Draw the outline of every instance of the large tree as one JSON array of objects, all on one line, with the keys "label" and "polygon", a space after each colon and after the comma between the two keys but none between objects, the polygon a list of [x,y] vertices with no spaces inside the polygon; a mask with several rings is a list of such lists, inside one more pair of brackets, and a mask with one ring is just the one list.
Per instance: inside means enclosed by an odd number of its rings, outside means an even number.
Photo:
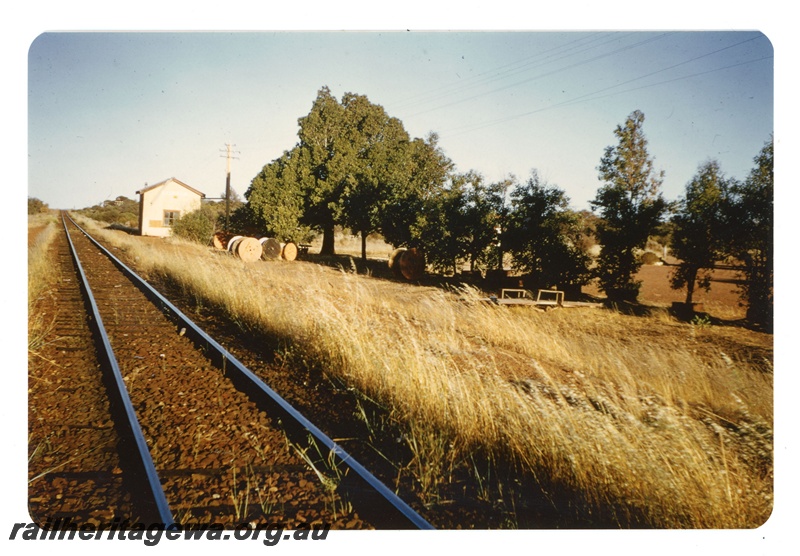
[{"label": "large tree", "polygon": [[773,197],[774,193],[774,152],[773,139],[770,139],[754,159],[755,165],[744,182],[734,184],[731,188],[731,202],[729,206],[729,234],[728,239],[732,256],[744,266],[744,281],[742,285],[742,297],[747,303],[747,319],[756,324],[771,330],[773,317],[774,213]]},{"label": "large tree", "polygon": [[451,179],[451,188],[458,193],[458,210],[453,212],[447,224],[450,233],[456,240],[457,250],[452,253],[454,257],[468,261],[471,270],[476,270],[478,265],[493,268],[501,265],[502,255],[499,248],[500,232],[506,212],[505,201],[506,189],[513,183],[511,179],[495,183],[486,183],[482,175],[472,170],[462,174],[454,174]]},{"label": "large tree", "polygon": [[335,224],[341,219],[342,205],[342,191],[350,162],[351,151],[343,140],[337,140],[343,134],[344,122],[344,108],[326,86],[319,91],[308,115],[299,118],[299,142],[296,155],[300,158],[297,177],[304,193],[304,221],[323,232],[322,254],[335,254],[334,239]]},{"label": "large tree", "polygon": [[710,287],[711,272],[716,262],[723,258],[724,251],[723,232],[725,224],[724,217],[728,182],[722,173],[718,161],[710,160],[700,166],[697,173],[686,185],[684,197],[679,201],[677,212],[672,219],[673,225],[671,243],[672,254],[681,261],[670,277],[671,286],[675,289],[686,287],[687,293],[685,303],[691,305],[696,285],[708,291]]},{"label": "large tree", "polygon": [[462,227],[466,210],[465,177],[460,175],[453,175],[447,184],[428,197],[420,207],[410,230],[412,237],[411,245],[421,249],[425,254],[426,262],[438,270],[455,272],[459,261],[466,253],[466,242]]},{"label": "large tree", "polygon": [[402,197],[411,177],[408,168],[418,146],[413,144],[399,119],[390,117],[380,105],[373,104],[366,96],[346,92],[340,103],[325,86],[320,90],[309,114],[299,119],[299,158],[297,175],[305,198],[304,222],[324,232],[321,254],[335,255],[334,229],[337,224],[347,227],[362,236],[362,256],[365,256],[365,243],[367,235],[381,230],[386,210],[397,199]]},{"label": "large tree", "polygon": [[448,190],[453,164],[438,145],[438,136],[432,132],[426,139],[416,138],[410,142],[403,172],[404,176],[403,186],[392,190],[393,199],[381,215],[381,231],[386,241],[397,247],[413,247],[426,249],[425,243],[428,236],[428,222],[439,201],[438,197]]},{"label": "large tree", "polygon": [[[478,181],[472,180],[468,182],[469,186],[466,191],[466,207],[464,217],[463,233],[466,246],[466,255],[469,260],[471,270],[475,270],[476,264],[483,264],[489,269],[502,269],[505,246],[502,240],[504,233],[508,211],[506,200],[508,190],[516,181],[515,177],[511,176],[498,182],[485,184],[482,179]],[[472,171],[466,175],[473,175]]]},{"label": "large tree", "polygon": [[619,143],[607,147],[598,168],[600,181],[604,182],[591,204],[594,210],[599,210],[601,219],[597,227],[598,238],[602,248],[598,261],[597,272],[601,287],[611,301],[637,301],[640,283],[633,278],[641,265],[636,253],[645,246],[648,237],[658,224],[668,206],[660,191],[663,179],[663,172],[656,172],[647,148],[648,142],[643,132],[644,114],[637,110],[630,114],[624,124],[617,126],[614,133]]},{"label": "large tree", "polygon": [[432,182],[435,186],[424,190],[427,194],[418,204],[412,225],[408,228],[409,236],[408,245],[421,248],[425,254],[427,262],[437,269],[456,271],[461,263],[468,261],[473,271],[480,262],[490,267],[496,266],[498,234],[496,230],[502,218],[505,182],[486,184],[482,175],[473,171],[462,173],[450,173],[445,184],[439,186],[437,181]]},{"label": "large tree", "polygon": [[372,103],[363,95],[346,93],[340,103],[326,86],[319,91],[308,115],[299,119],[299,141],[293,149],[264,167],[254,179],[246,195],[248,203],[235,220],[245,226],[254,226],[286,239],[307,236],[310,229],[323,232],[321,254],[335,255],[334,232],[336,226],[343,226],[362,236],[362,257],[366,256],[366,237],[378,231],[394,246],[417,247],[419,242],[415,231],[424,220],[424,208],[446,180],[452,164],[437,145],[438,137],[433,133],[426,139],[410,139],[399,119],[390,117],[381,106]]},{"label": "large tree", "polygon": [[345,142],[349,167],[345,173],[342,194],[342,224],[350,228],[354,234],[360,234],[362,241],[362,258],[366,260],[366,242],[368,234],[380,231],[383,213],[393,202],[398,195],[398,191],[404,189],[407,179],[405,160],[410,154],[409,137],[399,119],[390,117],[381,106],[373,104],[364,96],[346,93],[341,101],[345,111],[345,126],[339,140]]},{"label": "large tree", "polygon": [[548,184],[538,176],[538,172],[534,170],[526,182],[516,185],[511,194],[511,208],[502,242],[512,255],[514,268],[529,274],[534,286],[540,288],[547,288],[558,285],[563,288],[577,287],[586,283],[589,278],[589,258],[583,247],[581,217],[569,208],[569,200],[564,191]]},{"label": "large tree", "polygon": [[297,242],[306,241],[310,234],[309,228],[301,223],[304,206],[303,194],[298,176],[298,148],[286,152],[282,156],[268,164],[254,177],[248,190],[245,194],[248,204],[234,212],[233,223],[238,226],[238,231],[246,232],[248,228],[255,228],[261,233],[280,240]]}]

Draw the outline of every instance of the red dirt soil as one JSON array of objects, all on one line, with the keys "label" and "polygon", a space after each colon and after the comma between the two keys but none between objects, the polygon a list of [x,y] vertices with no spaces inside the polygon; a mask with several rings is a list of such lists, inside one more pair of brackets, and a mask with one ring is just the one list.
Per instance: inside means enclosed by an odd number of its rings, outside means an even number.
[{"label": "red dirt soil", "polygon": [[[707,292],[701,288],[695,288],[692,302],[704,304],[704,312],[716,317],[727,320],[734,320],[744,318],[746,307],[739,306],[741,301],[737,284],[739,277],[737,271],[728,269],[717,269],[713,271],[710,290]],[[663,265],[643,265],[636,275],[636,279],[642,281],[639,300],[645,304],[669,307],[674,302],[684,302],[686,297],[686,289],[675,290],[670,287],[669,277],[676,268],[672,263]],[[584,293],[601,297],[605,297],[595,282],[583,288]]]}]

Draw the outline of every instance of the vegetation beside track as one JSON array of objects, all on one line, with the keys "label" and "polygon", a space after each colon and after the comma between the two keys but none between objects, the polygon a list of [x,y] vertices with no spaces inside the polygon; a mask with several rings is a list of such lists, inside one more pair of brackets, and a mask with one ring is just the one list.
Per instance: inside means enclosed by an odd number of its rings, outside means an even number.
[{"label": "vegetation beside track", "polygon": [[28,297],[27,301],[29,334],[28,339],[28,352],[37,350],[50,323],[45,323],[36,310],[37,301],[54,279],[54,267],[47,257],[47,251],[57,230],[55,218],[51,215],[45,213],[41,213],[29,219],[28,234]]},{"label": "vegetation beside track", "polygon": [[[283,362],[304,371],[325,372],[386,408],[391,421],[400,425],[411,459],[395,463],[398,475],[411,475],[429,507],[445,504],[451,478],[468,469],[482,496],[507,503],[526,498],[523,489],[535,485],[529,496],[545,496],[567,523],[657,527],[747,528],[761,525],[771,513],[772,501],[772,336],[737,328],[681,323],[664,314],[638,318],[604,310],[512,311],[479,303],[474,291],[449,292],[384,281],[304,263],[247,264],[196,245],[161,242],[163,249],[122,233],[96,230],[148,274],[170,277],[201,305],[219,308],[243,329],[283,346]],[[519,480],[495,472],[501,467],[518,469]],[[514,508],[508,507],[510,526],[532,526],[513,519]],[[382,422],[368,424],[376,436],[381,434]]]}]

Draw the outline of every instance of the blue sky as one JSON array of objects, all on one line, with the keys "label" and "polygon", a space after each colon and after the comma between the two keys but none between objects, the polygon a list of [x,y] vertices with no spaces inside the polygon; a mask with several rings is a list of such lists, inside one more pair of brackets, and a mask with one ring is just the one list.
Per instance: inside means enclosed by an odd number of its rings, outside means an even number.
[{"label": "blue sky", "polygon": [[215,198],[224,190],[226,165],[222,150],[231,142],[238,157],[232,164],[232,186],[242,195],[261,168],[297,142],[297,119],[307,114],[319,88],[327,85],[339,99],[345,91],[363,94],[401,120],[412,137],[438,132],[441,146],[460,171],[476,170],[492,182],[513,174],[524,180],[534,167],[545,180],[567,191],[575,208],[587,208],[599,185],[596,168],[606,146],[616,143],[612,130],[637,108],[646,114],[644,127],[657,168],[665,171],[664,194],[676,199],[701,162],[714,157],[727,175],[743,179],[753,164],[752,160],[773,132],[773,47],[768,37],[757,31],[475,32],[394,31],[303,32],[44,33],[36,37],[29,49],[28,128],[28,194],[59,208],[82,208],[123,194],[134,199],[137,189],[173,176]]}]

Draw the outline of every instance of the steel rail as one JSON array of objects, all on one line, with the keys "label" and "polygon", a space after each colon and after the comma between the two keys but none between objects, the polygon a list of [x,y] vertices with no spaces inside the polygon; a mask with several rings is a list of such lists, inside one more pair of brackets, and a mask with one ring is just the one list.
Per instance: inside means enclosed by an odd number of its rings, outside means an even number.
[{"label": "steel rail", "polygon": [[112,410],[117,416],[114,421],[120,433],[121,443],[121,450],[126,456],[122,464],[128,466],[131,472],[129,479],[144,489],[133,489],[132,493],[138,501],[140,516],[149,525],[157,524],[167,526],[173,524],[174,520],[148,447],[107,334],[95,299],[69,233],[63,213],[62,221],[70,249],[71,255],[79,276],[79,281],[89,312],[89,325],[99,343],[98,351],[101,367],[110,371],[110,375],[104,374],[105,381]]},{"label": "steel rail", "polygon": [[73,224],[125,274],[153,302],[176,319],[179,327],[186,328],[185,335],[193,341],[233,382],[236,387],[250,397],[260,408],[279,420],[289,436],[301,442],[310,438],[329,453],[336,467],[343,466],[347,471],[338,487],[352,495],[350,502],[364,510],[368,520],[378,528],[391,529],[415,529],[430,530],[434,528],[404,501],[386,486],[362,465],[230,353],[148,283],[140,277],[70,218]]}]

